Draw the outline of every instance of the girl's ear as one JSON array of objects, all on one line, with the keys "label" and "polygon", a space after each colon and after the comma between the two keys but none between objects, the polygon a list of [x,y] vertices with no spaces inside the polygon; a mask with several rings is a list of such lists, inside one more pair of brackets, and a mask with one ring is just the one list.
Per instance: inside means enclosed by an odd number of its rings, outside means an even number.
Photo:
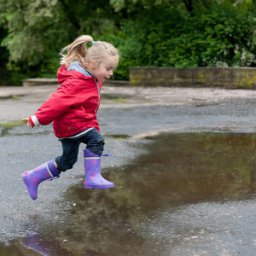
[{"label": "girl's ear", "polygon": [[89,65],[90,69],[94,70],[96,68],[96,64],[97,64],[95,61],[91,60],[90,62],[89,60]]}]

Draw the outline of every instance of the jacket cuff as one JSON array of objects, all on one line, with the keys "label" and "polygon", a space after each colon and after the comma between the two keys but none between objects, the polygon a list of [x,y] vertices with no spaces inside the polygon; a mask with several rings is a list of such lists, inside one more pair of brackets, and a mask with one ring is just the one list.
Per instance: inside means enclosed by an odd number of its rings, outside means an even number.
[{"label": "jacket cuff", "polygon": [[30,117],[32,121],[35,126],[39,126],[40,124],[40,123],[37,117],[35,116],[37,115],[34,115]]}]

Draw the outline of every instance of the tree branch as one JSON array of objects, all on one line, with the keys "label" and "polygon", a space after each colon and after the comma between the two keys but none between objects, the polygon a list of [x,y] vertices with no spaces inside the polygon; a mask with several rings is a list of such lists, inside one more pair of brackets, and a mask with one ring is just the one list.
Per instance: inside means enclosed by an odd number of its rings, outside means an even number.
[{"label": "tree branch", "polygon": [[76,18],[73,14],[72,10],[71,10],[69,5],[64,1],[66,0],[59,0],[59,1],[63,8],[64,13],[66,14],[68,18],[71,23],[75,28],[78,31],[80,31],[81,27],[78,19],[76,19]]},{"label": "tree branch", "polygon": [[190,14],[192,17],[193,15],[193,13],[194,9],[192,0],[183,0],[183,4],[184,3],[187,10]]}]

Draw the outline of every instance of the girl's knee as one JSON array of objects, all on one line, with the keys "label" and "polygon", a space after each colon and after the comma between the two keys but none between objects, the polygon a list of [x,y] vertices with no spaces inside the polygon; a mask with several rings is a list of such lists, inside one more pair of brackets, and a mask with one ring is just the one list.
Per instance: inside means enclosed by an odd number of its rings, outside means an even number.
[{"label": "girl's knee", "polygon": [[71,169],[72,169],[74,165],[77,161],[66,161],[64,164],[66,170]]},{"label": "girl's knee", "polygon": [[101,134],[97,133],[95,133],[90,139],[87,143],[87,147],[86,148],[93,152],[93,153],[101,155],[104,149],[104,147],[105,143],[104,138]]},{"label": "girl's knee", "polygon": [[67,170],[72,169],[74,165],[77,161],[77,158],[70,159],[66,159],[66,158],[62,156],[62,157],[55,158],[57,159],[55,160],[57,164],[57,166],[60,172],[65,172]]}]

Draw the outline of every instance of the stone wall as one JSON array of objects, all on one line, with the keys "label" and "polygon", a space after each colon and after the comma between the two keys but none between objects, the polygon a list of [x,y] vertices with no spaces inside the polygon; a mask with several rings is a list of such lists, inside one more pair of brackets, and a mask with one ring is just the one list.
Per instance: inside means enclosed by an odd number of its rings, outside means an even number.
[{"label": "stone wall", "polygon": [[[105,86],[126,86],[130,85],[135,86],[151,86],[156,87],[156,86],[179,87],[217,87],[229,89],[256,89],[256,68],[183,68],[175,68],[139,67],[130,68],[130,81],[109,80],[105,82]],[[28,87],[38,85],[49,85],[58,83],[56,78],[30,78],[23,81],[23,86]]]},{"label": "stone wall", "polygon": [[26,87],[36,86],[47,85],[57,85],[58,83],[57,79],[55,78],[30,78],[23,80],[23,86]]},{"label": "stone wall", "polygon": [[136,86],[157,86],[180,87],[219,87],[229,89],[243,88],[244,89],[256,89],[256,68],[198,68],[188,68],[184,69],[180,68],[159,68],[139,67],[137,68],[130,68],[130,84]]}]

